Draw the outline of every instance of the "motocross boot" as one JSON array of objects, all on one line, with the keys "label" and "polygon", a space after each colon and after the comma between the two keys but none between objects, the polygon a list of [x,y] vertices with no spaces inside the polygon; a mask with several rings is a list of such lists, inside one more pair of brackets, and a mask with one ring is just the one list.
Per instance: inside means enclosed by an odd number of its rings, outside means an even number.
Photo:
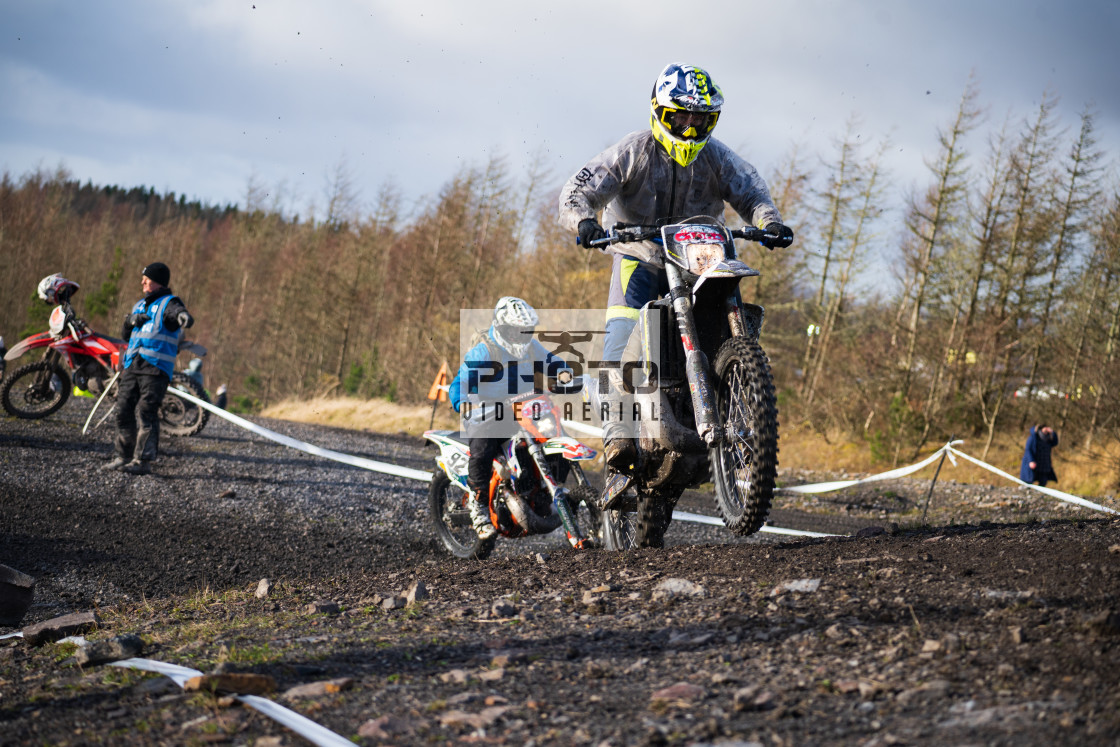
[{"label": "motocross boot", "polygon": [[145,475],[151,473],[151,468],[148,460],[134,459],[121,468],[124,472],[136,475]]},{"label": "motocross boot", "polygon": [[468,485],[468,494],[467,498],[468,508],[473,527],[480,539],[485,540],[493,538],[497,533],[489,515],[488,507],[483,497],[489,493],[489,486],[481,487]]},{"label": "motocross boot", "polygon": [[604,427],[604,458],[607,466],[617,472],[630,474],[638,456],[635,441],[627,432],[626,428],[621,423],[611,422]]},{"label": "motocross boot", "polygon": [[621,414],[627,400],[622,380],[613,369],[608,376],[606,392],[602,396],[602,401],[606,414],[603,425],[604,457],[607,467],[621,473],[630,474],[638,456],[636,446],[631,429],[622,421]]}]

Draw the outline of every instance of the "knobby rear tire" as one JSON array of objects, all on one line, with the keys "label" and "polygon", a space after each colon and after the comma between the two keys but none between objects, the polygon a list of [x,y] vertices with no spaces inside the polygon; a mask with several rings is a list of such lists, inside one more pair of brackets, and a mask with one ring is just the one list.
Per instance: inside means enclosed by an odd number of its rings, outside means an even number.
[{"label": "knobby rear tire", "polygon": [[49,358],[19,367],[0,383],[0,403],[9,414],[24,419],[38,419],[43,418],[55,412],[63,406],[71,395],[71,380],[67,371]]},{"label": "knobby rear tire", "polygon": [[[159,412],[161,433],[173,436],[184,437],[192,436],[200,432],[208,422],[209,413],[206,409],[179,397],[175,396],[170,390],[164,397]],[[197,398],[209,403],[210,401],[205,389],[194,380],[181,372],[176,372],[172,378],[171,387],[178,386]]]},{"label": "knobby rear tire", "polygon": [[636,543],[638,547],[649,548],[660,548],[664,546],[664,534],[671,521],[671,509],[668,508],[666,500],[662,496],[646,495],[639,495],[638,502]]},{"label": "knobby rear tire", "polygon": [[711,475],[716,491],[717,507],[726,526],[735,534],[745,536],[759,531],[767,519],[771,505],[777,475],[778,433],[778,414],[774,385],[767,357],[756,340],[736,336],[725,342],[718,351],[714,367],[717,384],[716,398],[720,424],[724,429],[724,437],[710,452]]}]

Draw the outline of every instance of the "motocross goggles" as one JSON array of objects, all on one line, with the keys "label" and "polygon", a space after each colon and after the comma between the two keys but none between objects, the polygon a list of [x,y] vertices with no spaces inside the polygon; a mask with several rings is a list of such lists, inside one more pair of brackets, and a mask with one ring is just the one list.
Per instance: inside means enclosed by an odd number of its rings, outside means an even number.
[{"label": "motocross goggles", "polygon": [[513,344],[525,344],[530,342],[535,331],[535,327],[529,326],[507,325],[495,325],[495,330],[498,335],[505,340]]},{"label": "motocross goggles", "polygon": [[689,140],[703,140],[708,137],[718,121],[719,111],[702,112],[659,106],[657,110],[657,115],[661,123],[667,131],[677,138]]}]

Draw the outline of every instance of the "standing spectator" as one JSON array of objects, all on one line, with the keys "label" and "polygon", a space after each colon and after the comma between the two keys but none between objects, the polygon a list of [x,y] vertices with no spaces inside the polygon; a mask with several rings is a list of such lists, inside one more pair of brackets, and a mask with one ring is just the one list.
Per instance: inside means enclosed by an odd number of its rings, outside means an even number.
[{"label": "standing spectator", "polygon": [[115,440],[115,458],[102,468],[147,475],[151,470],[150,463],[158,451],[159,409],[173,373],[181,330],[193,325],[193,318],[178,297],[174,296],[169,288],[170,270],[164,263],[154,262],[143,269],[141,283],[145,296],[136,303],[124,322],[121,336],[128,340],[117,398],[117,436]]},{"label": "standing spectator", "polygon": [[1051,450],[1058,445],[1058,435],[1050,426],[1040,423],[1030,429],[1026,443],[1020,469],[1020,480],[1027,483],[1037,483],[1041,486],[1045,486],[1048,481],[1057,482],[1057,478],[1052,466],[1051,455]]}]

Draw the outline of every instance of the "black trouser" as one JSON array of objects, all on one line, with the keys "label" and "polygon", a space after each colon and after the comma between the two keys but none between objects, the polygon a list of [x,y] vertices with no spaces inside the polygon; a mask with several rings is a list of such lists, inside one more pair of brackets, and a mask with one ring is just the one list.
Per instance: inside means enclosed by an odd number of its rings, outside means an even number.
[{"label": "black trouser", "polygon": [[[159,427],[159,409],[169,384],[169,378],[156,368],[151,371],[139,370],[135,362],[120,376],[117,400],[117,424],[118,432],[115,442],[116,454],[122,458],[149,461],[155,458],[158,449]],[[139,428],[137,428],[137,414],[139,414]]]},{"label": "black trouser", "polygon": [[483,438],[470,438],[468,444],[470,451],[470,456],[468,464],[468,486],[474,491],[479,491],[479,495],[485,499],[488,495],[488,489],[493,470],[492,462],[499,454],[503,445],[509,439],[499,438]]}]

